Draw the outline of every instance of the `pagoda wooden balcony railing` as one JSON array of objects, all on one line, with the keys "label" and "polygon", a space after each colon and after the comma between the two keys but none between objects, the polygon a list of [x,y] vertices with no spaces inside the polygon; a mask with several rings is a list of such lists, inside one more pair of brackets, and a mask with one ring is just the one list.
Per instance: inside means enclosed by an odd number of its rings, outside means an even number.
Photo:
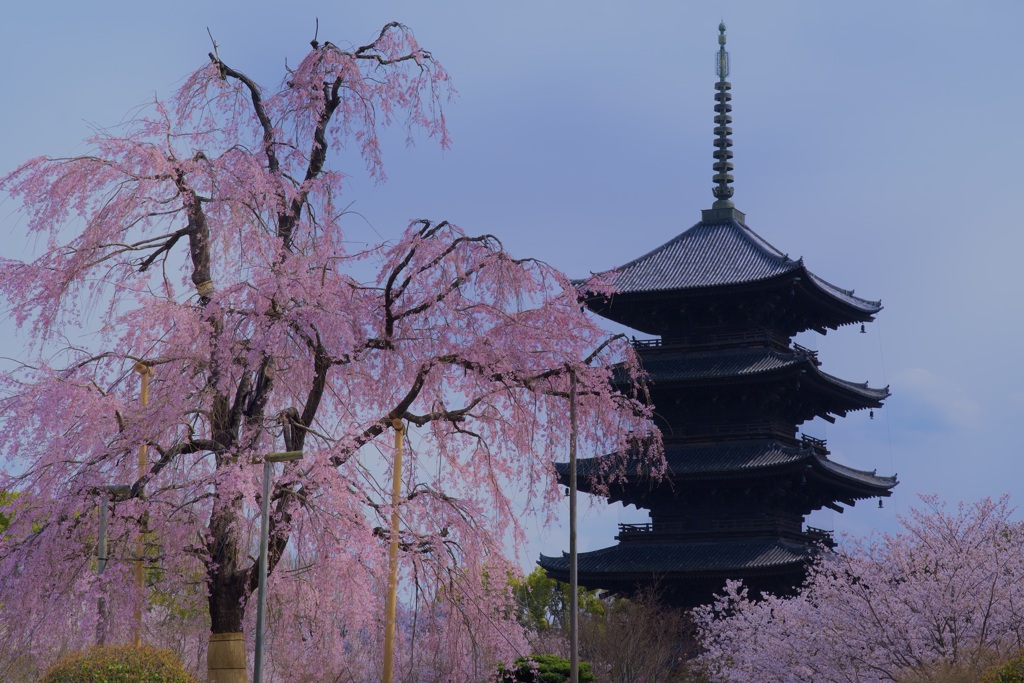
[{"label": "pagoda wooden balcony railing", "polygon": [[705,424],[675,433],[685,441],[691,443],[714,442],[725,440],[738,440],[756,438],[773,438],[792,443],[796,443],[796,432],[793,424],[775,421],[752,424]]},{"label": "pagoda wooden balcony railing", "polygon": [[812,540],[833,550],[837,545],[833,532],[818,528],[808,526],[806,529],[805,535]]},{"label": "pagoda wooden balcony railing", "polygon": [[706,334],[694,334],[690,336],[631,340],[633,347],[639,350],[684,348],[695,350],[701,350],[723,348],[769,346],[783,350],[787,349],[791,346],[789,338],[772,330],[765,329],[751,331],[735,332],[710,332]]},{"label": "pagoda wooden balcony railing", "polygon": [[666,537],[671,538],[705,539],[709,538],[752,535],[759,536],[774,536],[823,544],[829,547],[835,547],[835,542],[831,532],[808,526],[805,531],[801,531],[800,526],[792,521],[773,519],[761,519],[759,520],[709,520],[700,522],[699,526],[691,522],[633,523],[620,523],[616,540],[625,541],[654,542]]},{"label": "pagoda wooden balcony railing", "polygon": [[718,442],[728,440],[739,440],[755,438],[773,438],[790,445],[799,445],[812,448],[819,453],[828,456],[830,452],[827,447],[827,440],[802,433],[797,435],[791,423],[769,422],[767,423],[736,425],[702,425],[686,431],[677,431],[672,435],[667,435],[667,441],[697,444],[705,442]]},{"label": "pagoda wooden balcony railing", "polygon": [[690,533],[702,534],[739,531],[770,532],[786,531],[799,533],[795,522],[786,522],[781,520],[765,519],[736,519],[732,520],[703,520],[698,523],[692,522],[677,522],[619,523],[619,534],[661,534]]},{"label": "pagoda wooden balcony railing", "polygon": [[809,446],[821,454],[826,455],[830,453],[827,449],[827,441],[824,439],[813,437],[806,434],[800,434],[800,443],[805,446]]},{"label": "pagoda wooden balcony railing", "polygon": [[632,346],[638,350],[667,349],[685,348],[691,350],[706,350],[712,348],[727,348],[768,346],[783,350],[791,349],[808,356],[814,365],[820,367],[821,363],[818,357],[818,352],[796,343],[790,343],[787,338],[768,332],[743,332],[711,335],[697,339],[673,338],[631,339]]},{"label": "pagoda wooden balcony railing", "polygon": [[818,360],[818,352],[805,347],[796,343],[792,343],[792,348],[797,351],[806,354],[811,360],[816,367],[820,367],[822,363]]}]

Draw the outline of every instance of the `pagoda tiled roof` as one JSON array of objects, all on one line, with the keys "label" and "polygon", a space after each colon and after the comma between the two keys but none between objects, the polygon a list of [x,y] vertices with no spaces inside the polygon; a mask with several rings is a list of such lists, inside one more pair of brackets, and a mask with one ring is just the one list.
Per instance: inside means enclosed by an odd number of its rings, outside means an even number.
[{"label": "pagoda tiled roof", "polygon": [[742,377],[767,373],[808,362],[808,355],[799,353],[786,352],[764,347],[757,347],[682,354],[650,354],[642,356],[642,365],[650,380],[656,383],[730,377]]},{"label": "pagoda tiled roof", "polygon": [[[813,454],[812,447],[786,446],[773,439],[759,439],[702,445],[665,444],[664,451],[666,466],[664,476],[743,472],[787,465],[809,459]],[[577,462],[577,471],[581,484],[581,490],[585,490],[585,483],[596,475],[600,477],[603,472],[613,473],[617,470],[618,453],[596,457],[580,458]],[[629,457],[625,464],[625,469],[620,475],[631,478],[643,478],[649,475],[649,467],[639,458]],[[569,462],[556,462],[555,467],[560,481],[568,480]]]},{"label": "pagoda tiled roof", "polygon": [[801,446],[786,446],[774,440],[756,440],[752,441],[726,442],[700,446],[666,445],[665,452],[667,464],[667,474],[689,475],[728,472],[741,472],[783,466],[813,458],[813,448]]},{"label": "pagoda tiled roof", "polygon": [[[622,574],[672,576],[689,575],[726,574],[731,571],[744,571],[786,568],[805,562],[814,552],[813,546],[777,539],[765,538],[761,539],[734,539],[714,541],[699,541],[664,543],[622,543],[595,551],[578,553],[577,560],[580,583],[586,585],[588,575],[593,579],[601,575]],[[546,570],[556,575],[568,571],[569,557],[564,551],[560,557],[541,555],[538,564]]]},{"label": "pagoda tiled roof", "polygon": [[[807,463],[841,479],[876,489],[876,495],[897,485],[896,476],[880,476],[874,471],[859,470],[836,463],[809,444],[787,445],[773,439],[755,439],[703,445],[665,444],[666,469],[663,475],[668,478],[716,478],[749,474],[771,469],[779,469],[801,463]],[[595,457],[578,459],[577,464],[580,491],[589,491],[595,474],[600,480],[602,474],[623,476],[627,479],[639,480],[649,478],[649,469],[639,458],[628,458],[622,473],[616,472],[618,455],[613,454]],[[559,481],[564,484],[568,481],[569,466],[568,462],[557,462],[555,466]]]},{"label": "pagoda tiled roof", "polygon": [[754,347],[694,353],[672,354],[645,354],[642,358],[643,367],[652,383],[691,382],[737,378],[749,378],[799,366],[804,371],[818,378],[828,385],[850,392],[871,402],[880,402],[889,396],[888,388],[874,388],[865,383],[850,382],[823,372],[818,368],[810,353],[796,350],[782,351],[768,347]]},{"label": "pagoda tiled roof", "polygon": [[846,466],[826,458],[818,457],[819,460],[824,468],[835,474],[844,478],[856,480],[871,486],[884,486],[887,488],[893,488],[898,482],[897,476],[883,476],[877,475],[876,471],[861,470]]},{"label": "pagoda tiled roof", "polygon": [[801,271],[824,293],[866,314],[878,313],[882,303],[859,298],[852,292],[835,286],[805,269],[802,259],[793,259],[773,246],[749,228],[736,220],[719,222],[700,222],[671,240],[642,256],[609,271],[611,284],[618,295],[624,295],[697,289],[758,282]]},{"label": "pagoda tiled roof", "polygon": [[872,314],[879,312],[882,308],[881,301],[874,301],[863,299],[854,295],[853,290],[846,290],[833,285],[811,272],[804,268],[804,271],[813,282],[823,291],[855,308],[859,309]]}]

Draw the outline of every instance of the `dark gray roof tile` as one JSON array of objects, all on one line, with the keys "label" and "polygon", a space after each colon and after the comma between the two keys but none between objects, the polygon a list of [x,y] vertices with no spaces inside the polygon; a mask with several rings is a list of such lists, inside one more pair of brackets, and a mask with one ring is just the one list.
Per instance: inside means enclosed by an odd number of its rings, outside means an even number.
[{"label": "dark gray roof tile", "polygon": [[646,354],[642,356],[643,368],[654,382],[678,381],[747,376],[761,374],[807,362],[808,354],[796,352],[783,352],[767,347],[733,349],[696,353],[689,352],[682,354]]},{"label": "dark gray roof tile", "polygon": [[[583,584],[585,575],[616,573],[658,574],[663,575],[698,573],[713,573],[782,567],[802,563],[814,553],[814,547],[773,539],[742,539],[738,540],[704,541],[659,544],[655,543],[624,543],[591,552],[578,553],[578,570]],[[560,558],[541,555],[538,564],[545,569],[558,572],[568,570],[568,555],[564,552]]]},{"label": "dark gray roof tile", "polygon": [[887,476],[878,475],[876,470],[869,471],[852,468],[835,462],[825,457],[815,456],[823,468],[843,478],[852,479],[871,486],[883,486],[886,488],[893,488],[898,482],[897,475]]},{"label": "dark gray roof tile", "polygon": [[[666,467],[665,476],[671,478],[675,476],[704,478],[747,473],[804,462],[811,466],[818,467],[842,480],[849,480],[882,491],[889,490],[897,484],[897,477],[879,475],[874,471],[859,470],[836,463],[809,445],[785,445],[773,439],[759,439],[704,445],[665,444]],[[625,473],[616,472],[619,465],[618,454],[578,459],[577,471],[581,482],[580,489],[586,491],[590,488],[589,482],[596,476],[599,480],[609,475],[643,479],[649,476],[649,466],[635,458],[629,458],[625,464]],[[567,462],[557,462],[554,467],[562,484],[568,480],[569,467]]]},{"label": "dark gray roof tile", "polygon": [[642,256],[612,270],[611,284],[619,294],[637,294],[741,284],[761,281],[796,271],[806,273],[810,282],[826,294],[864,313],[873,314],[881,310],[881,303],[856,297],[852,291],[842,289],[807,271],[801,259],[793,260],[740,222],[733,221],[710,223],[701,222],[664,244]]},{"label": "dark gray roof tile", "polygon": [[616,269],[613,284],[619,292],[646,292],[741,283],[767,279],[799,268],[801,264],[780,252],[753,232],[733,220],[729,223],[711,224],[700,223],[654,250]]},{"label": "dark gray roof tile", "polygon": [[867,400],[874,407],[889,396],[888,388],[874,388],[865,383],[850,382],[821,371],[808,352],[796,350],[784,351],[766,347],[756,347],[692,353],[643,354],[641,358],[644,370],[653,384],[673,382],[698,382],[702,380],[713,380],[750,377],[798,366],[816,381]]}]

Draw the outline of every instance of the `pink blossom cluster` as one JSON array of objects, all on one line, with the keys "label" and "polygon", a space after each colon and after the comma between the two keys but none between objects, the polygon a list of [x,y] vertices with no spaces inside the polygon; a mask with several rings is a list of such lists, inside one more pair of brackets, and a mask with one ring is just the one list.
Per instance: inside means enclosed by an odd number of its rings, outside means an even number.
[{"label": "pink blossom cluster", "polygon": [[866,683],[906,680],[925,680],[943,670],[979,671],[992,662],[1010,657],[1024,646],[1024,524],[1012,518],[1013,511],[1006,496],[995,501],[988,499],[950,511],[934,497],[923,497],[924,505],[903,519],[904,531],[870,540],[848,540],[837,554],[824,556],[812,569],[801,593],[795,598],[762,597],[754,600],[739,583],[731,583],[714,604],[698,610],[707,662],[722,681],[752,681]]},{"label": "pink blossom cluster", "polygon": [[[625,340],[608,337],[581,308],[578,292],[564,276],[541,262],[510,257],[494,235],[471,236],[448,222],[414,221],[397,239],[352,254],[345,239],[344,174],[331,169],[331,158],[354,151],[382,178],[377,130],[393,121],[448,143],[442,107],[448,92],[447,75],[404,26],[389,24],[368,45],[347,49],[319,42],[276,90],[267,90],[213,54],[169,102],[155,102],[122,127],[97,134],[87,156],[34,159],[0,180],[0,188],[20,200],[26,232],[45,245],[35,260],[0,259],[0,294],[36,354],[0,379],[0,491],[17,494],[2,510],[12,521],[0,538],[0,628],[5,644],[0,679],[26,658],[41,662],[92,643],[102,629],[109,643],[130,638],[135,607],[142,605],[146,640],[172,646],[202,669],[206,633],[252,632],[263,454],[301,450],[303,459],[275,467],[271,497],[269,645],[279,680],[373,680],[379,663],[387,553],[394,419],[408,426],[399,540],[403,593],[400,665],[469,682],[526,652],[509,603],[504,538],[522,538],[524,514],[549,510],[558,496],[552,462],[566,454],[570,383],[575,377],[584,449],[595,452],[625,451],[631,435],[649,429],[647,406],[612,387],[612,363],[637,374],[637,362]],[[97,511],[107,486],[129,485],[128,498],[112,502],[107,571],[96,574]],[[150,373],[148,406],[140,403],[139,368]],[[146,585],[135,584],[133,562],[142,558]],[[137,454],[148,450],[140,473]]]}]

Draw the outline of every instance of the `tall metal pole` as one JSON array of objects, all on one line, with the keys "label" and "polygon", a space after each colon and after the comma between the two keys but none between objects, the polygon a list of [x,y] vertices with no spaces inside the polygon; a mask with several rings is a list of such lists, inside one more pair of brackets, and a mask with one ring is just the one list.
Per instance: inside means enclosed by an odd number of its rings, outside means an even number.
[{"label": "tall metal pole", "polygon": [[[97,574],[101,577],[104,571],[107,558],[107,535],[109,498],[105,490],[101,496],[99,508],[99,533],[97,555]],[[106,607],[105,590],[101,582],[100,589],[101,593],[98,599],[98,620],[96,626],[96,636],[97,646],[101,647],[105,644],[106,618]]]},{"label": "tall metal pole", "polygon": [[400,500],[401,482],[402,451],[404,428],[401,419],[395,418],[392,423],[395,431],[395,454],[394,459],[389,554],[389,572],[386,603],[383,683],[393,683],[393,665],[396,616],[399,536],[399,516],[398,507]]},{"label": "tall metal pole", "polygon": [[[142,618],[142,611],[144,599],[144,541],[143,537],[144,529],[141,529],[137,543],[137,557],[135,563],[135,580],[138,599],[136,603],[133,616],[134,630],[134,643],[136,647],[141,646]],[[148,405],[149,391],[149,381],[152,371],[150,367],[142,362],[137,362],[133,369],[141,375],[141,404],[144,409]],[[147,467],[147,444],[144,439],[139,448],[138,461],[138,477],[140,481],[145,475]]]},{"label": "tall metal pole", "polygon": [[577,438],[578,432],[576,399],[577,383],[575,371],[570,373],[570,430],[569,453],[569,488],[570,494],[569,507],[570,541],[569,545],[570,607],[570,683],[579,683],[579,643],[578,620],[578,584],[577,561]]},{"label": "tall metal pole", "polygon": [[258,567],[257,611],[253,679],[253,683],[262,683],[262,675],[265,633],[266,590],[268,566],[269,511],[270,507],[272,468],[273,463],[294,461],[302,459],[303,451],[288,451],[268,454],[264,456],[263,471],[263,493],[261,503],[261,520]]},{"label": "tall metal pole", "polygon": [[262,683],[262,666],[264,643],[264,630],[267,570],[269,515],[270,485],[272,463],[265,459],[263,470],[263,492],[261,504],[261,523],[259,553],[259,572],[257,606],[255,653],[254,658],[253,683]]},{"label": "tall metal pole", "polygon": [[[97,555],[97,575],[102,578],[108,558],[108,548],[107,544],[108,530],[108,518],[111,499],[118,500],[123,500],[130,495],[130,487],[126,485],[108,485],[97,489],[96,492],[101,496],[98,510],[99,516],[99,525]],[[96,628],[96,636],[97,646],[103,646],[105,642],[107,620],[106,587],[100,582],[100,594],[97,601],[98,618]]]}]

